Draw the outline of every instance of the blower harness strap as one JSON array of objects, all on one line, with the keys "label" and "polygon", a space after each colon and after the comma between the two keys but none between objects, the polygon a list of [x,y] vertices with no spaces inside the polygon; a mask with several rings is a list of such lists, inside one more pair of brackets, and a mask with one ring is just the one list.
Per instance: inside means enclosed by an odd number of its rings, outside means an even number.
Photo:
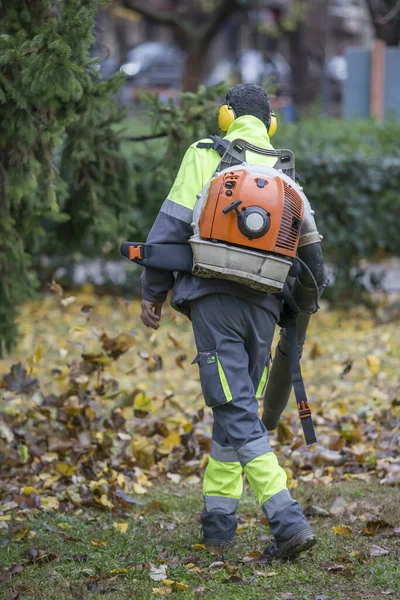
[{"label": "blower harness strap", "polygon": [[[217,135],[209,135],[208,138],[212,139],[212,142],[198,142],[196,145],[197,148],[206,149],[213,149],[219,154],[222,159],[230,146],[230,142],[227,140]],[[259,147],[249,143],[245,143],[245,149],[247,150],[264,156],[280,158],[281,164],[278,166],[284,170],[284,163],[290,158],[284,154],[289,151],[281,150],[272,150]],[[304,179],[293,169],[288,169],[290,170],[286,173],[295,180],[305,183]],[[227,166],[222,160],[217,170],[220,171]],[[240,164],[244,158],[241,160],[235,161]]]},{"label": "blower harness strap", "polygon": [[134,242],[123,242],[120,247],[120,251],[122,255],[143,267],[149,267],[159,269],[163,269],[174,272],[177,271],[191,273],[193,266],[193,254],[189,244],[150,244]]},{"label": "blower harness strap", "polygon": [[210,142],[198,142],[196,147],[204,149],[214,149],[220,156],[222,158],[229,146],[230,142],[216,135],[209,135],[208,137],[214,141]]},{"label": "blower harness strap", "polygon": [[294,324],[287,327],[286,330],[288,355],[292,379],[292,383],[295,395],[299,416],[300,417],[305,439],[307,445],[311,445],[317,441],[311,414],[311,410],[309,406],[301,370],[300,360],[299,356],[297,338],[296,321]]},{"label": "blower harness strap", "polygon": [[[285,283],[283,291],[279,294],[283,301],[284,306],[281,318],[278,324],[282,327],[286,329],[287,349],[293,387],[296,401],[305,439],[307,445],[311,445],[317,441],[312,419],[310,406],[309,405],[301,370],[300,358],[297,337],[297,330],[296,323],[299,310],[288,283]],[[297,257],[294,262],[299,266],[306,269],[310,273],[315,284],[317,296],[314,313],[319,309],[319,289],[314,277],[306,264]]]}]

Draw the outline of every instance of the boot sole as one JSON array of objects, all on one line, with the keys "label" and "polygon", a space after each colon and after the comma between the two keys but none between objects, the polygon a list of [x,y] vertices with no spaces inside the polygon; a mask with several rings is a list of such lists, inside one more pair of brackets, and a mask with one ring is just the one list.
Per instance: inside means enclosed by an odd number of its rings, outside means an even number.
[{"label": "boot sole", "polygon": [[287,548],[283,548],[282,550],[278,552],[275,558],[282,560],[288,560],[296,558],[303,552],[308,550],[315,545],[317,540],[314,536],[310,536],[302,541]]}]

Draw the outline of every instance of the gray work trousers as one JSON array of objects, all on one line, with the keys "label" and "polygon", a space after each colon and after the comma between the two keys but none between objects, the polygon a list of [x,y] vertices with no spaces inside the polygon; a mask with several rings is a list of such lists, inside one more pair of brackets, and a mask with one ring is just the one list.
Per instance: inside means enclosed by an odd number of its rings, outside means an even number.
[{"label": "gray work trousers", "polygon": [[258,398],[262,398],[267,379],[270,351],[276,320],[270,312],[259,306],[243,299],[225,294],[212,294],[190,302],[191,319],[198,353],[194,361],[199,365],[201,385],[206,404],[213,409],[214,420],[210,458],[205,474],[203,487],[205,507],[201,518],[204,538],[215,542],[232,540],[237,526],[236,511],[242,490],[242,475],[244,471],[269,522],[271,530],[277,541],[286,539],[308,527],[299,503],[292,498],[286,486],[286,474],[279,464],[271,449],[267,431],[258,414]]}]

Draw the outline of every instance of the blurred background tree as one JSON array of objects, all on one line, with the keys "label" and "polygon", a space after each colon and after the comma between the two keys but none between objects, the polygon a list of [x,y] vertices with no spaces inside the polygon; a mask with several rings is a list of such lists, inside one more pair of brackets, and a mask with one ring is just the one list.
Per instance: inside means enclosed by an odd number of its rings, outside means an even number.
[{"label": "blurred background tree", "polygon": [[207,2],[203,0],[174,0],[169,8],[160,8],[160,2],[144,0],[124,0],[124,4],[153,23],[170,26],[173,30],[175,37],[181,47],[186,53],[185,65],[182,84],[185,91],[196,91],[199,86],[208,46],[219,31],[224,20],[235,12],[241,4],[246,4],[237,0],[211,0]]}]

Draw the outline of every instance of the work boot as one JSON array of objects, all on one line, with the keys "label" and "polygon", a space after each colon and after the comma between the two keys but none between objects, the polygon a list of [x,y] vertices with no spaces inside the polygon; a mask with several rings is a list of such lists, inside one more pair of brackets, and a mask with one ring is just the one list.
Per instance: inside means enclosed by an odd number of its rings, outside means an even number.
[{"label": "work boot", "polygon": [[311,548],[316,542],[315,536],[311,529],[306,528],[289,538],[278,542],[274,541],[269,544],[265,549],[263,553],[265,558],[271,561],[275,559],[288,560],[297,558],[301,553]]}]

